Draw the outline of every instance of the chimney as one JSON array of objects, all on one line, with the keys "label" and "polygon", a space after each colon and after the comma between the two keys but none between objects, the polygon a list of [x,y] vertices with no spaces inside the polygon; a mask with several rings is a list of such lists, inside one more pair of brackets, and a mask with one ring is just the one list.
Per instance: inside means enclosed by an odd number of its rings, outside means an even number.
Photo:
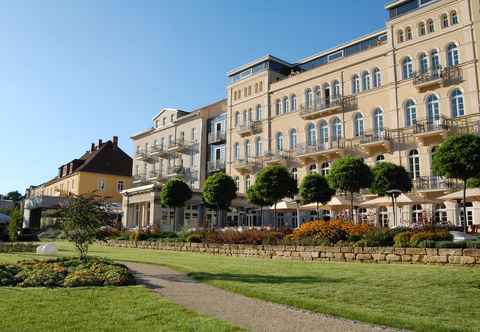
[{"label": "chimney", "polygon": [[98,142],[98,147],[100,148],[102,145],[102,139],[99,139]]},{"label": "chimney", "polygon": [[91,147],[90,152],[96,151],[95,150],[95,144],[93,143],[91,143]]},{"label": "chimney", "polygon": [[112,142],[114,147],[118,147],[118,136],[113,136],[112,138]]}]

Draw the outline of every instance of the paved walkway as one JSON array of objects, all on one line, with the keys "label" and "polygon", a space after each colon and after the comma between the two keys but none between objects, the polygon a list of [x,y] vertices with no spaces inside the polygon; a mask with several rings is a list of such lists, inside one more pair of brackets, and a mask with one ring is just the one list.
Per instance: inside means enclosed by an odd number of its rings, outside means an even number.
[{"label": "paved walkway", "polygon": [[194,311],[226,321],[230,322],[234,325],[253,331],[271,332],[303,332],[311,331],[326,332],[367,332],[394,331],[393,329],[371,326],[363,323],[331,317],[319,314],[293,309],[286,306],[255,299],[236,294],[193,280],[184,274],[162,266],[136,263],[123,263],[133,271],[140,282],[151,288],[162,296],[175,303]]}]

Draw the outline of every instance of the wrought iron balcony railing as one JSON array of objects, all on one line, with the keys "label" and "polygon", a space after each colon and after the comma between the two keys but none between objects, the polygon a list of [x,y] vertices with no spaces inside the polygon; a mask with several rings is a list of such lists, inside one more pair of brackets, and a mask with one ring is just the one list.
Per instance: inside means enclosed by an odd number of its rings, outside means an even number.
[{"label": "wrought iron balcony railing", "polygon": [[418,191],[437,190],[458,190],[462,188],[462,184],[457,181],[437,176],[423,176],[412,179],[412,185],[414,189]]},{"label": "wrought iron balcony railing", "polygon": [[218,131],[216,132],[212,132],[208,134],[208,143],[211,144],[221,142],[226,140],[226,133],[223,131]]},{"label": "wrought iron balcony railing", "polygon": [[448,119],[441,116],[435,119],[430,119],[415,121],[413,128],[414,128],[414,133],[417,134],[427,133],[436,131],[447,130],[452,127],[452,121]]},{"label": "wrought iron balcony railing", "polygon": [[210,160],[212,161],[208,161],[208,171],[211,172],[219,171],[224,170],[226,165],[225,160]]}]

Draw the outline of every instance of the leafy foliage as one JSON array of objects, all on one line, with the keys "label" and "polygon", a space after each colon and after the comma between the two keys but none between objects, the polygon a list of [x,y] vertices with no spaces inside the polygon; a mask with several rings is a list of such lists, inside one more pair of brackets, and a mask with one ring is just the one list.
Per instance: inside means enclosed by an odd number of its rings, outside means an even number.
[{"label": "leafy foliage", "polygon": [[467,181],[467,188],[479,188],[480,186],[480,178],[474,177],[476,178],[469,178]]},{"label": "leafy foliage", "polygon": [[372,173],[370,169],[361,158],[357,158],[352,156],[345,156],[344,158],[338,159],[333,163],[327,178],[331,186],[336,189],[342,191],[352,193],[358,192],[362,189],[370,186],[372,179]]},{"label": "leafy foliage", "polygon": [[204,184],[203,191],[203,200],[208,206],[212,206],[218,210],[224,210],[229,208],[232,200],[236,198],[236,185],[234,179],[223,172],[220,172],[213,174],[207,178]]},{"label": "leafy foliage", "polygon": [[385,196],[388,190],[397,189],[403,192],[407,192],[411,190],[412,184],[410,177],[408,173],[403,166],[397,165],[387,162],[383,162],[377,164],[372,170],[373,178],[370,189],[372,193],[377,194],[381,196]]},{"label": "leafy foliage", "polygon": [[299,191],[300,195],[302,199],[305,203],[315,203],[319,202],[323,204],[327,203],[331,199],[335,192],[330,186],[326,178],[318,173],[314,172],[305,176],[300,186]]},{"label": "leafy foliage", "polygon": [[4,197],[5,199],[10,200],[16,203],[20,201],[23,197],[23,195],[18,191],[10,191],[12,192],[8,192]]},{"label": "leafy foliage", "polygon": [[11,242],[16,242],[18,239],[18,233],[21,228],[23,217],[19,209],[15,209],[11,211],[10,216],[10,221],[8,225],[8,232],[9,238]]},{"label": "leafy foliage", "polygon": [[278,202],[284,198],[289,197],[293,198],[298,191],[297,184],[295,180],[286,167],[278,165],[271,165],[262,169],[257,175],[255,182],[255,187],[262,199],[273,204]]},{"label": "leafy foliage", "polygon": [[249,201],[251,203],[257,206],[263,207],[273,204],[263,197],[262,197],[255,184],[248,189],[246,194]]},{"label": "leafy foliage", "polygon": [[372,227],[367,224],[357,224],[357,225],[336,220],[332,221],[316,221],[305,223],[303,224],[292,233],[292,238],[297,239],[303,239],[310,238],[326,240],[329,244],[334,244],[340,241],[344,241],[350,238],[359,238],[366,234]]},{"label": "leafy foliage", "polygon": [[160,193],[160,197],[162,204],[168,207],[173,207],[175,208],[184,206],[186,201],[188,201],[192,196],[192,192],[189,186],[181,179],[177,178],[173,178],[164,184]]}]

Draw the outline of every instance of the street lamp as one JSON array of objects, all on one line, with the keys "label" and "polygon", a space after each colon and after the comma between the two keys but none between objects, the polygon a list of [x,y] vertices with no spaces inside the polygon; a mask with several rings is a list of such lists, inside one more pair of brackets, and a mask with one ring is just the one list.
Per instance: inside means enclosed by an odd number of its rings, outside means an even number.
[{"label": "street lamp", "polygon": [[297,193],[294,197],[294,200],[296,203],[297,225],[297,229],[300,225],[300,213],[299,204],[301,201],[301,199],[299,195]]},{"label": "street lamp", "polygon": [[392,200],[393,212],[393,216],[394,221],[393,223],[395,228],[397,226],[396,217],[396,209],[395,202],[396,204],[396,199],[401,193],[401,191],[397,189],[392,189],[385,192],[389,195],[391,195],[390,196]]}]

